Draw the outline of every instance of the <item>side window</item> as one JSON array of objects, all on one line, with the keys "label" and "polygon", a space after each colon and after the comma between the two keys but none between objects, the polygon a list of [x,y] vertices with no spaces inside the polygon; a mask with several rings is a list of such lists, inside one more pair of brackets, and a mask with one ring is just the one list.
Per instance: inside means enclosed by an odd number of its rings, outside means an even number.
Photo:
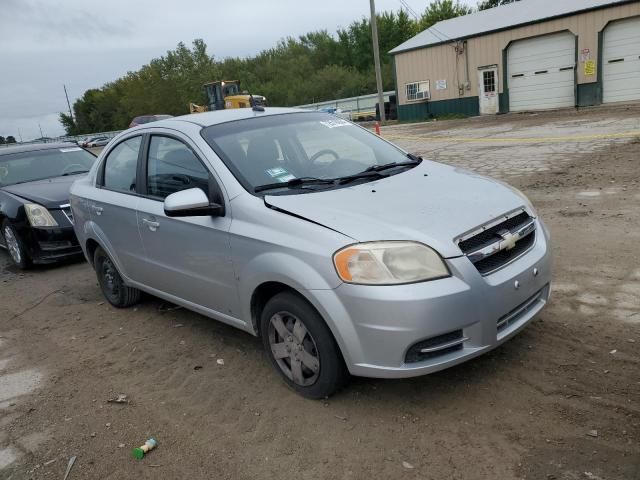
[{"label": "side window", "polygon": [[190,148],[180,141],[165,136],[152,136],[149,149],[147,172],[147,191],[148,195],[162,199],[171,194],[183,190],[193,188],[201,188],[209,197],[209,172],[194,154]]},{"label": "side window", "polygon": [[136,177],[137,163],[142,137],[138,136],[127,140],[116,146],[108,155],[105,162],[104,177],[104,187],[114,190],[126,192],[135,192],[136,188]]}]

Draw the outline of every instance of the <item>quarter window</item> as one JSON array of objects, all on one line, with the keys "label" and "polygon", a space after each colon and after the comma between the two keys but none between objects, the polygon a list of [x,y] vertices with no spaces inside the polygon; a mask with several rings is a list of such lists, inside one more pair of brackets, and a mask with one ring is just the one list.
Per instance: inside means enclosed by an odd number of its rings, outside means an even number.
[{"label": "quarter window", "polygon": [[209,197],[209,172],[195,155],[192,150],[180,141],[169,137],[159,136],[152,136],[149,149],[147,172],[147,189],[148,195],[162,199],[173,193],[190,188],[201,188]]},{"label": "quarter window", "polygon": [[104,187],[114,190],[128,192],[136,192],[136,177],[137,163],[141,142],[141,137],[137,136],[121,143],[114,148],[108,155],[105,162],[104,179]]}]

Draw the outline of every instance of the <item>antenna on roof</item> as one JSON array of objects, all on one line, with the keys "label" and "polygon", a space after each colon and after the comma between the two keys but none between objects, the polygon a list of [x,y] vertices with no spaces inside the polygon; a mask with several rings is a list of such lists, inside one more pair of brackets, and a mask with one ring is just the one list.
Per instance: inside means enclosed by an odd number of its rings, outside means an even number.
[{"label": "antenna on roof", "polygon": [[249,97],[249,101],[253,111],[258,112],[264,112],[265,110],[263,106],[262,105],[258,105],[255,100],[249,89],[247,89],[247,90]]}]

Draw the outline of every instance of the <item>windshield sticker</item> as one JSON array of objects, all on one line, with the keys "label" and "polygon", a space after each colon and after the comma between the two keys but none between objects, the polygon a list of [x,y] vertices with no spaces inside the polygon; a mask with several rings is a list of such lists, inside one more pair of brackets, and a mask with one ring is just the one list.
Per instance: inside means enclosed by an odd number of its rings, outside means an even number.
[{"label": "windshield sticker", "polygon": [[270,176],[274,178],[287,174],[289,174],[287,170],[281,167],[275,167],[277,168],[273,168],[266,170],[266,173]]},{"label": "windshield sticker", "polygon": [[339,127],[349,126],[353,125],[349,122],[345,120],[341,119],[336,119],[334,120],[320,121],[321,124],[328,128],[334,128]]},{"label": "windshield sticker", "polygon": [[294,175],[290,174],[287,174],[280,177],[276,177],[279,182],[287,182],[296,178]]},{"label": "windshield sticker", "polygon": [[65,153],[71,152],[80,151],[83,149],[79,147],[71,147],[69,148],[63,148],[59,149],[60,152]]},{"label": "windshield sticker", "polygon": [[296,178],[295,176],[291,174],[285,169],[281,167],[274,167],[276,168],[266,169],[266,173],[277,181],[280,182],[287,182]]}]

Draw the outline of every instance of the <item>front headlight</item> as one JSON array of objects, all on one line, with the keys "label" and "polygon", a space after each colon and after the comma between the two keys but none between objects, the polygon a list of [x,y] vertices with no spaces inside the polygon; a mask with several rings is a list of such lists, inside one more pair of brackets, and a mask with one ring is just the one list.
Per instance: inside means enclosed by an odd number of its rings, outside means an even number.
[{"label": "front headlight", "polygon": [[24,205],[28,220],[33,227],[53,227],[58,226],[57,222],[46,208],[40,205],[28,203]]},{"label": "front headlight", "polygon": [[372,285],[387,285],[411,283],[446,277],[450,276],[449,270],[439,255],[432,249],[421,243],[406,241],[383,241],[356,244],[344,248],[335,253],[333,258],[336,271],[342,280],[349,283]]}]

